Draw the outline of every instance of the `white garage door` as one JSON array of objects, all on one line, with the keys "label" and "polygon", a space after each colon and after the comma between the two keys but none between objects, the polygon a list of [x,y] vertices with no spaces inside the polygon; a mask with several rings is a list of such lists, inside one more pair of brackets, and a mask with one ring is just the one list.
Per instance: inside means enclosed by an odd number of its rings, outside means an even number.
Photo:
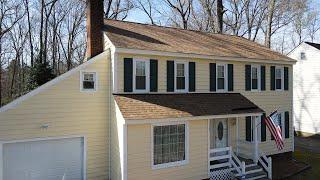
[{"label": "white garage door", "polygon": [[67,139],[49,140],[39,141],[3,144],[3,179],[6,180],[62,180],[64,175],[64,180],[83,180],[83,138],[69,138]]}]

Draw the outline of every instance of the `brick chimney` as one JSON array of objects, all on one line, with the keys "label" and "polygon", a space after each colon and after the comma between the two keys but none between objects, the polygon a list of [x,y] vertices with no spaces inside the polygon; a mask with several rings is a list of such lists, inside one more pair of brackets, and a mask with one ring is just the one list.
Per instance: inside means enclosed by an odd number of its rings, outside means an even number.
[{"label": "brick chimney", "polygon": [[103,0],[87,0],[87,10],[86,14],[87,18],[87,59],[89,59],[103,52],[103,34],[102,29],[104,22],[104,15]]}]

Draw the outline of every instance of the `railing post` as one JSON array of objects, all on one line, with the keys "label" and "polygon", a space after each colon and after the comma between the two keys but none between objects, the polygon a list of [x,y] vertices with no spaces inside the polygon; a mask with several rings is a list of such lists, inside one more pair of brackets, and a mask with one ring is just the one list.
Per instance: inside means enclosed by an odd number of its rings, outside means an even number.
[{"label": "railing post", "polygon": [[232,163],[231,165],[232,159],[232,147],[230,145],[229,150],[229,157],[230,169],[232,167]]},{"label": "railing post", "polygon": [[268,157],[268,178],[271,179],[272,179],[272,158],[270,157]]},{"label": "railing post", "polygon": [[241,170],[241,179],[245,179],[245,166],[246,166],[244,161],[242,161]]}]

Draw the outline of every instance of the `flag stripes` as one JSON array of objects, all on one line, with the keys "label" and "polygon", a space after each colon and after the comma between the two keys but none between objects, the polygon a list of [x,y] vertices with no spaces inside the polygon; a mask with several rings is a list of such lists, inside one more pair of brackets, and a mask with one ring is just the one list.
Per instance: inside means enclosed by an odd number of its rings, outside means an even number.
[{"label": "flag stripes", "polygon": [[279,125],[278,119],[278,115],[277,110],[276,110],[267,117],[264,119],[267,126],[272,136],[274,137],[278,150],[282,150],[284,148],[284,144],[282,136],[281,129]]}]

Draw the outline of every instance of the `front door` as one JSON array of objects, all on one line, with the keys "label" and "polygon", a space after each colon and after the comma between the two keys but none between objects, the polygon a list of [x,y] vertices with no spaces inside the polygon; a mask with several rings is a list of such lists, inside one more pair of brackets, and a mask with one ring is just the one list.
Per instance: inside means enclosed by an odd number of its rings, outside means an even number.
[{"label": "front door", "polygon": [[223,148],[228,146],[228,128],[227,119],[215,119],[215,148]]}]

